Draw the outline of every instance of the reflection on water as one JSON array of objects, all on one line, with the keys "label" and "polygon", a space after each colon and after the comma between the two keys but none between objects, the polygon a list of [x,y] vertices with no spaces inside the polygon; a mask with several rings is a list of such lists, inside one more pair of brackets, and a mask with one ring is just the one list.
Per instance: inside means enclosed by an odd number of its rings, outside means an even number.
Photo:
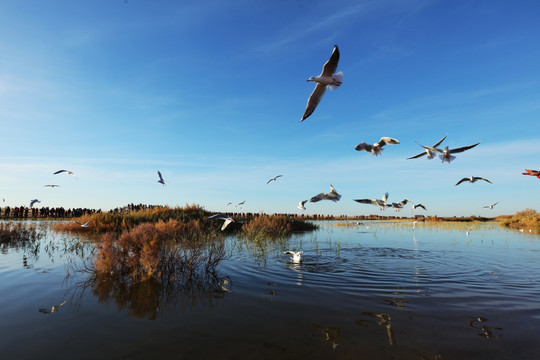
[{"label": "reflection on water", "polygon": [[[357,358],[382,359],[534,359],[540,349],[535,337],[540,316],[540,284],[540,239],[538,235],[501,229],[495,224],[435,224],[404,222],[367,222],[342,226],[324,221],[318,231],[270,241],[248,241],[231,236],[225,238],[223,245],[230,254],[211,272],[200,271],[189,277],[174,275],[140,281],[93,273],[91,265],[96,256],[95,240],[47,232],[37,241],[4,245],[0,257],[0,322],[2,358],[70,359],[91,338],[102,345],[91,351],[86,358],[149,358],[205,358],[269,359],[276,358],[344,359]],[[284,250],[304,251],[303,262],[293,263]],[[39,342],[40,353],[25,345],[23,335]],[[63,347],[54,346],[57,334],[62,331]]]}]

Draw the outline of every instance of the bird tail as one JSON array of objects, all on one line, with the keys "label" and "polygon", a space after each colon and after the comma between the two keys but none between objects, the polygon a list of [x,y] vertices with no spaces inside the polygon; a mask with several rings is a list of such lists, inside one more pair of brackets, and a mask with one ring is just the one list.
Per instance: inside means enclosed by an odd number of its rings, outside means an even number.
[{"label": "bird tail", "polygon": [[333,75],[333,77],[334,83],[329,85],[329,87],[331,90],[335,90],[336,89],[342,84],[344,76],[342,71],[339,72]]},{"label": "bird tail", "polygon": [[457,157],[450,155],[448,159],[445,159],[443,155],[439,155],[439,156],[443,163],[446,161],[449,163]]}]

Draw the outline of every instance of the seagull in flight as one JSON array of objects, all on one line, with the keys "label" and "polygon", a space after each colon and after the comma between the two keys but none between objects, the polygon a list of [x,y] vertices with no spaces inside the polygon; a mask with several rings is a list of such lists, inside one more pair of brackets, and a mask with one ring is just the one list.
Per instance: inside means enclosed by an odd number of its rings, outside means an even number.
[{"label": "seagull in flight", "polygon": [[224,220],[224,222],[221,228],[221,231],[225,230],[230,223],[235,221],[233,218],[227,215],[221,214],[216,214],[209,217],[207,218],[210,219],[219,219]]},{"label": "seagull in flight", "polygon": [[37,199],[34,199],[30,201],[30,208],[33,208],[33,205],[36,203],[41,203],[41,201]]},{"label": "seagull in flight", "polygon": [[[423,156],[427,155],[427,159],[431,160],[432,159],[436,156],[436,152],[431,150],[427,148],[424,149],[426,150],[414,156],[407,158],[408,159],[414,159],[419,158]],[[435,148],[437,147],[446,139],[447,135],[444,137],[431,147],[431,148]]]},{"label": "seagull in flight", "polygon": [[370,204],[379,206],[380,210],[385,210],[387,205],[387,200],[389,195],[387,191],[382,197],[382,199],[354,199],[355,202],[366,204]]},{"label": "seagull in flight", "polygon": [[343,78],[343,73],[341,72],[334,74],[337,69],[340,53],[337,45],[335,45],[332,54],[328,61],[324,64],[322,72],[319,76],[310,77],[307,81],[317,82],[317,84],[309,98],[307,104],[304,114],[301,120],[301,123],[303,121],[311,115],[321,100],[328,86],[332,90],[337,88],[342,84]]},{"label": "seagull in flight", "polygon": [[473,183],[479,180],[482,180],[487,182],[491,184],[493,183],[491,181],[487,179],[482,177],[478,177],[470,176],[471,177],[467,177],[463,178],[454,185],[456,186],[462,183],[467,181],[471,183]]},{"label": "seagull in flight", "polygon": [[91,220],[90,220],[86,222],[83,224],[82,224],[78,221],[75,220],[74,222],[78,224],[82,227],[84,228],[88,228],[90,223],[93,221]]},{"label": "seagull in flight", "polygon": [[49,184],[44,186],[45,187],[49,187],[54,188],[55,187],[59,187],[59,185],[53,184]]},{"label": "seagull in flight", "polygon": [[278,178],[284,176],[282,175],[279,175],[275,176],[275,177],[268,180],[267,183],[268,184],[273,181],[276,181]]},{"label": "seagull in flight", "polygon": [[443,155],[439,155],[439,157],[442,161],[443,164],[445,161],[449,163],[456,158],[456,157],[451,154],[463,152],[472,148],[473,148],[479,144],[480,143],[475,144],[458,148],[451,149],[447,146],[442,150],[438,148],[434,147],[430,147],[422,145],[421,146],[427,150],[429,150],[435,152],[441,153]]},{"label": "seagull in flight", "polygon": [[388,137],[380,137],[382,138],[378,142],[371,145],[364,142],[360,143],[355,146],[355,150],[360,151],[365,151],[377,156],[385,149],[382,148],[386,145],[390,145],[399,144],[401,143],[396,139]]},{"label": "seagull in flight", "polygon": [[304,206],[306,202],[307,204],[308,200],[302,200],[304,201],[300,201],[297,206],[297,208],[299,208],[301,210],[306,210],[305,206]]},{"label": "seagull in flight", "polygon": [[236,206],[240,205],[244,205],[245,201],[246,200],[243,201],[238,203]]},{"label": "seagull in flight", "polygon": [[335,202],[339,201],[341,197],[341,195],[337,193],[335,189],[331,184],[330,187],[331,191],[328,193],[320,193],[310,199],[311,202],[317,202],[323,200],[331,200]]},{"label": "seagull in flight", "polygon": [[157,173],[159,177],[159,180],[156,182],[162,183],[160,184],[165,185],[166,181],[164,180],[160,171],[158,169]]},{"label": "seagull in flight", "polygon": [[427,211],[427,210],[424,205],[420,203],[421,204],[415,204],[417,205],[413,204],[412,207],[412,209],[415,210],[418,208],[421,208]]},{"label": "seagull in flight", "polygon": [[483,208],[487,208],[491,209],[495,208],[493,207],[499,203],[497,201],[496,203],[489,205],[483,206]]},{"label": "seagull in flight", "polygon": [[59,170],[53,173],[54,175],[62,173],[65,173],[69,175],[73,175],[74,173],[72,171],[66,170]]},{"label": "seagull in flight", "polygon": [[540,171],[536,170],[525,169],[525,172],[522,173],[522,175],[526,175],[535,176],[540,179]]},{"label": "seagull in flight", "polygon": [[292,251],[285,251],[284,254],[286,254],[291,255],[290,260],[293,262],[298,263],[302,261],[302,259],[303,251],[296,252]]}]

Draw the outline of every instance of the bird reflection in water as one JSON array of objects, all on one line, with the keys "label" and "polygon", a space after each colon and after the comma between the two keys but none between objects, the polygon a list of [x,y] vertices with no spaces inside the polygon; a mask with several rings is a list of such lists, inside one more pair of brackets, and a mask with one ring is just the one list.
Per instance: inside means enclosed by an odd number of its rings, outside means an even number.
[{"label": "bird reflection in water", "polygon": [[324,326],[317,324],[312,324],[312,327],[315,331],[312,335],[321,339],[324,341],[331,343],[333,351],[334,351],[341,342],[341,332],[339,327],[329,326]]},{"label": "bird reflection in water", "polygon": [[369,328],[370,324],[375,322],[378,325],[383,325],[386,327],[388,339],[391,346],[395,345],[395,339],[392,327],[391,319],[390,315],[383,313],[364,312],[361,314],[374,318],[378,320],[357,320],[355,324]]},{"label": "bird reflection in water", "polygon": [[469,323],[469,327],[480,330],[478,334],[479,336],[487,338],[498,338],[502,337],[502,334],[495,334],[494,331],[499,331],[503,328],[484,325],[482,324],[488,321],[488,319],[481,317],[471,317],[471,319]]}]

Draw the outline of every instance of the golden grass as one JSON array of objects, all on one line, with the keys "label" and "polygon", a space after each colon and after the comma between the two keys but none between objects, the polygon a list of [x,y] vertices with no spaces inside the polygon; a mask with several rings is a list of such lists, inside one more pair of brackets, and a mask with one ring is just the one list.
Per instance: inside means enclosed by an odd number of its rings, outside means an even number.
[{"label": "golden grass", "polygon": [[497,218],[500,225],[511,228],[517,229],[521,229],[532,230],[538,232],[540,231],[540,214],[537,213],[536,210],[530,209],[525,209],[509,217],[508,216],[504,216]]},{"label": "golden grass", "polygon": [[27,242],[33,242],[37,240],[42,237],[43,233],[39,231],[36,226],[20,223],[22,222],[13,222],[0,222],[0,244],[5,244],[13,246],[17,246]]},{"label": "golden grass", "polygon": [[310,222],[298,220],[289,220],[286,215],[269,215],[261,214],[245,222],[242,227],[242,231],[245,237],[249,239],[253,239],[268,238],[273,239],[285,237],[296,231],[305,231],[317,229],[317,225]]}]

